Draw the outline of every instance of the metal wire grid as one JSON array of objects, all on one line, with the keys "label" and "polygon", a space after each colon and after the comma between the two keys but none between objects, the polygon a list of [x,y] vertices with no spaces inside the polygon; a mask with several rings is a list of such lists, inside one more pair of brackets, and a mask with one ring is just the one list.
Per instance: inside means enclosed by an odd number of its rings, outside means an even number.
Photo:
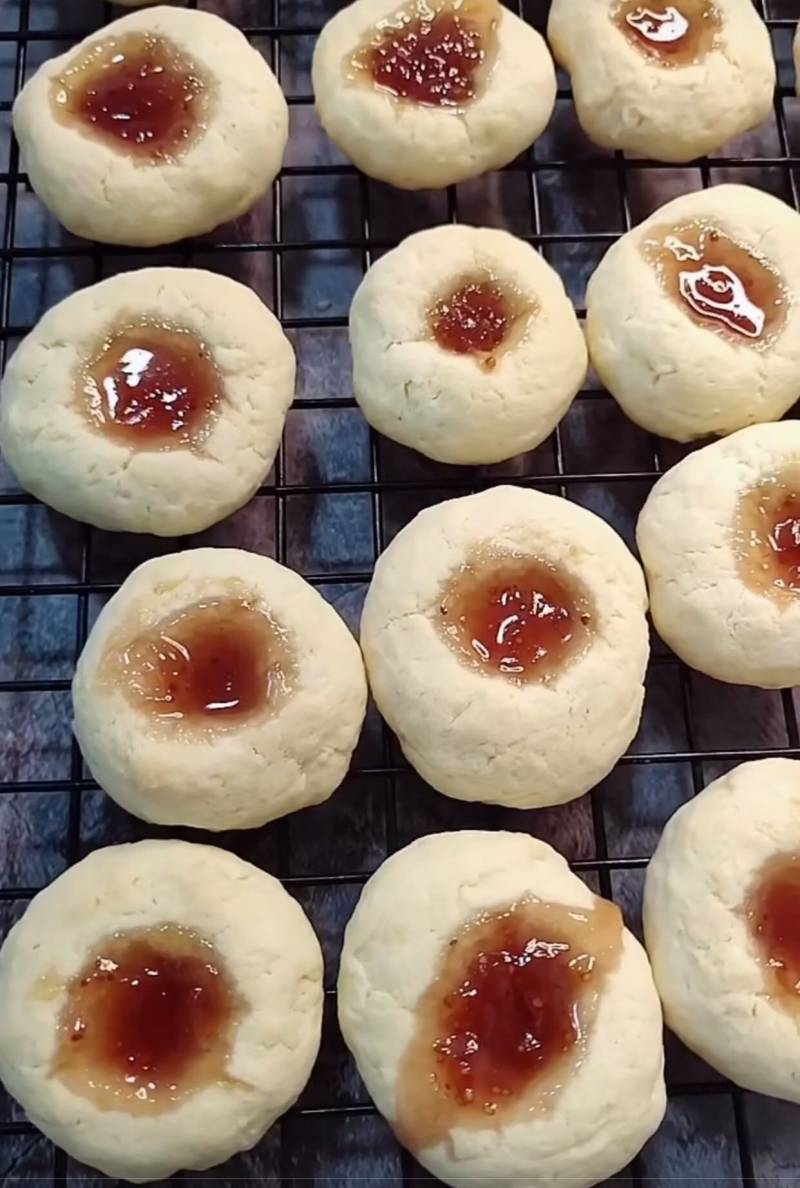
[{"label": "metal wire grid", "polygon": [[[274,184],[271,238],[246,241],[223,239],[202,245],[203,255],[224,257],[226,253],[268,252],[273,258],[273,309],[286,330],[327,329],[347,326],[345,316],[286,316],[284,296],[284,256],[300,250],[348,249],[358,253],[365,271],[375,254],[393,243],[373,234],[368,182],[348,165],[287,166]],[[293,483],[286,480],[284,447],[276,459],[274,478],[258,493],[273,497],[275,510],[275,552],[278,560],[287,563],[287,499],[289,495],[368,494],[371,502],[375,556],[385,547],[385,495],[396,492],[460,493],[498,482],[492,476],[385,479],[375,435],[370,436],[370,478],[356,482]],[[281,189],[284,178],[358,175],[361,232],[356,238],[292,239],[283,235]],[[18,146],[12,139],[7,170],[0,175],[6,194],[0,253],[0,362],[4,366],[10,343],[32,328],[11,323],[12,272],[16,261],[80,257],[91,261],[94,280],[102,278],[105,252],[101,246],[81,243],[22,247],[15,243],[18,195],[28,182],[20,167]],[[628,187],[630,169],[661,169],[655,162],[626,160],[623,155],[546,159],[531,151],[507,167],[525,176],[534,231],[525,238],[541,249],[558,244],[611,244],[618,232],[544,232],[537,179],[543,171],[609,169],[615,181],[621,226],[626,231],[632,224]],[[687,748],[625,755],[621,765],[689,763],[695,792],[703,786],[702,763],[736,762],[771,755],[800,757],[800,731],[791,692],[783,691],[782,701],[788,745],[764,749],[741,748],[715,749],[698,748],[688,672],[679,664],[681,705]],[[48,583],[27,581],[0,584],[0,598],[33,598],[69,595],[77,597],[76,658],[86,641],[91,597],[111,594],[117,585],[91,579],[92,529],[82,527],[77,581]],[[663,471],[659,444],[653,439],[650,466],[606,472],[569,470],[565,464],[562,434],[555,429],[553,472],[514,477],[513,482],[554,490],[567,497],[571,485],[653,481]],[[784,102],[791,93],[785,85],[776,92],[775,111],[780,156],[718,156],[699,163],[704,187],[710,184],[711,169],[782,170],[792,202],[800,210],[796,171],[800,158],[792,154]],[[65,49],[90,29],[34,29],[31,19],[37,0],[19,0],[19,27],[0,31],[0,44],[14,45],[14,94],[25,79],[30,46],[35,42],[62,43]],[[596,857],[572,862],[573,869],[594,874],[602,894],[612,898],[612,871],[644,869],[648,856],[609,857],[599,798],[591,794]],[[388,730],[384,726],[381,763],[353,768],[355,778],[382,778],[385,788],[385,827],[389,853],[397,847],[397,779],[409,768],[397,759]],[[241,27],[249,38],[272,38],[272,66],[280,79],[280,39],[318,34],[318,25],[291,23],[288,0],[264,0],[269,20]],[[672,1095],[729,1093],[732,1097],[742,1180],[755,1178],[750,1139],[740,1091],[719,1081],[700,1081],[670,1085]],[[83,777],[80,753],[73,739],[71,749],[66,859],[70,865],[80,857],[81,796],[97,786]],[[288,834],[284,820],[282,842],[283,868],[276,871],[287,885],[296,887],[363,883],[369,873],[350,870],[315,876],[291,875],[287,869]],[[67,679],[0,680],[0,693],[39,693],[67,691]],[[65,780],[1,781],[0,794],[63,792]],[[303,574],[314,585],[352,585],[369,581],[371,573],[348,571]],[[294,1111],[300,1114],[356,1115],[375,1112],[371,1105],[327,1105]],[[299,397],[294,408],[353,408],[353,398]],[[765,0],[753,0],[771,31],[793,30],[797,17],[771,17]],[[0,901],[26,901],[40,888],[16,886],[0,888]],[[34,1128],[27,1122],[0,1121],[0,1136],[34,1134]],[[0,492],[0,506],[23,506],[37,501],[23,492]],[[447,192],[448,220],[459,222],[459,197],[454,187]],[[53,1173],[56,1180],[67,1178],[66,1156],[56,1151]],[[287,94],[290,107],[312,104],[310,93]],[[421,1172],[404,1153],[403,1181]],[[185,243],[176,252],[189,265],[197,248]],[[281,1150],[281,1180],[291,1180],[287,1151]],[[547,2],[538,0],[535,24],[542,26]],[[674,657],[655,655],[653,663],[676,663]],[[524,17],[526,0],[515,0],[519,15]],[[0,112],[10,112],[12,101],[0,101]],[[115,16],[109,4],[103,5],[105,20]],[[569,89],[560,86],[558,97],[569,98]],[[126,250],[114,247],[114,256],[126,256]]]}]

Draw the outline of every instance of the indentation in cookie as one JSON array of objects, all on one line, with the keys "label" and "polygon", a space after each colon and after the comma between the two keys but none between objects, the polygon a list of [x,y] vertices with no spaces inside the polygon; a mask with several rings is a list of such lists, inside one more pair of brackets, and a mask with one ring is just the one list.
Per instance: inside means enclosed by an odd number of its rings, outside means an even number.
[{"label": "indentation in cookie", "polygon": [[651,62],[668,67],[679,67],[700,63],[717,46],[722,24],[721,16],[716,4],[709,0],[679,0],[674,4],[666,4],[661,0],[654,0],[649,5],[638,0],[623,0],[612,7],[612,18],[627,40]]},{"label": "indentation in cookie", "polygon": [[161,1114],[178,1107],[187,1097],[212,1084],[231,1082],[226,1070],[234,1033],[243,1011],[232,981],[212,943],[196,933],[171,922],[156,927],[116,932],[98,945],[66,988],[66,1001],[61,1013],[52,1071],[71,1091],[86,1098],[101,1110],[118,1110],[137,1115]]},{"label": "indentation in cookie", "polygon": [[735,343],[763,349],[771,344],[784,327],[791,303],[791,297],[776,266],[754,248],[727,235],[722,229],[702,219],[687,224],[650,229],[642,244],[643,254],[654,267],[666,292],[696,324],[722,334]]},{"label": "indentation in cookie", "polygon": [[481,94],[496,57],[497,45],[496,29],[502,10],[498,0],[410,0],[370,29],[362,43],[344,65],[347,78],[373,85],[402,100],[433,107],[461,108]]},{"label": "indentation in cookie", "polygon": [[154,719],[216,729],[239,725],[259,715],[277,712],[291,694],[296,676],[296,660],[287,633],[266,613],[240,598],[225,597],[201,601],[167,618],[118,647],[112,647],[105,661],[105,680],[123,688],[133,706]]},{"label": "indentation in cookie", "polygon": [[159,449],[192,446],[202,442],[212,425],[223,395],[224,385],[207,345],[192,332],[182,327],[147,320],[116,328],[107,333],[97,350],[81,368],[78,379],[78,401],[93,425],[118,442],[137,449]]},{"label": "indentation in cookie", "polygon": [[588,594],[566,573],[539,558],[500,554],[487,547],[466,560],[443,591],[437,614],[438,627],[444,639],[464,664],[493,677],[501,677],[518,684],[551,681],[591,645],[594,615]]},{"label": "indentation in cookie", "polygon": [[800,469],[766,480],[746,492],[739,501],[734,534],[740,577],[754,592],[773,597],[788,606],[800,593]]},{"label": "indentation in cookie", "polygon": [[87,50],[72,59],[51,85],[51,103],[56,116],[142,163],[159,163],[179,155],[204,131],[209,109],[210,91],[209,83],[191,60],[167,38],[147,32],[136,31],[93,43]]},{"label": "indentation in cookie", "polygon": [[743,909],[751,935],[755,943],[771,995],[776,1003],[793,1012],[800,1012],[800,855],[791,852],[776,855],[765,863],[758,873],[743,905]]},{"label": "indentation in cookie", "polygon": [[473,355],[488,371],[495,367],[500,354],[510,349],[520,340],[528,320],[536,311],[536,302],[514,286],[500,281],[489,274],[476,274],[459,280],[453,288],[435,302],[427,314],[429,334],[443,349],[455,353]]},{"label": "indentation in cookie", "polygon": [[476,916],[443,948],[433,980],[417,1004],[414,1036],[403,1058],[397,1095],[399,1113],[397,1127],[401,1140],[416,1151],[436,1146],[455,1127],[501,1126],[513,1120],[515,1110],[543,1107],[563,1088],[584,1054],[604,982],[619,960],[622,941],[622,920],[617,906],[597,898],[591,911],[530,898]]}]

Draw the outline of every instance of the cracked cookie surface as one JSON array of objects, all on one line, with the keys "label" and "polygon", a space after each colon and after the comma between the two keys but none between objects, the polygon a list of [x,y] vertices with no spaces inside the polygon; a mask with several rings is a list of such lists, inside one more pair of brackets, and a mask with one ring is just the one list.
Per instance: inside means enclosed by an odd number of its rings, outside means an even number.
[{"label": "cracked cookie surface", "polygon": [[269,558],[235,549],[194,549],[150,560],[137,568],[101,612],[79,660],[73,685],[74,729],[86,761],[101,787],[129,811],[149,821],[216,830],[251,828],[328,798],[343,780],[362,726],[366,704],[366,680],[360,651],[347,626],[320,594],[297,574]]},{"label": "cracked cookie surface", "polygon": [[196,269],[151,268],[121,274],[74,293],[47,312],[14,352],[0,387],[0,439],[4,453],[21,486],[61,512],[105,529],[173,536],[204,530],[246,503],[267,476],[280,441],[285,415],[294,395],[295,361],[293,349],[272,313],[249,288],[229,278]]},{"label": "cracked cookie surface", "polygon": [[[0,1075],[38,1128],[73,1157],[114,1177],[137,1181],[160,1180],[183,1168],[203,1170],[253,1146],[303,1090],[319,1048],[323,1000],[321,948],[302,909],[273,877],[219,848],[173,840],[152,840],[100,849],[76,864],[35,897],[0,949],[0,977],[4,1006],[0,1030]],[[104,1050],[118,1062],[116,1039],[130,1048],[137,1074],[144,1063],[159,1081],[157,1069],[172,1066],[161,1096],[145,1081],[134,1107],[121,1091],[111,1103],[97,1095],[109,1071],[98,1061]],[[151,1009],[157,1000],[149,989],[135,987],[128,973],[137,963],[127,944],[147,938],[149,978],[166,978],[165,992],[182,999],[183,1011],[163,1035],[135,1008],[140,992]],[[197,1073],[223,1019],[218,989],[212,1020],[196,1000],[223,982],[236,1007],[225,1024],[224,1044],[217,1061],[190,1085],[189,1072]],[[64,1026],[74,1021],[77,1005],[80,1041],[67,1041],[72,1048],[89,1047],[66,1075],[62,1046]],[[186,1034],[178,1075],[176,1035],[191,1020],[204,1036]],[[181,1087],[185,1093],[169,1109],[164,1097]],[[191,969],[190,954],[199,954],[203,970]],[[165,964],[168,938],[174,961]]]},{"label": "cracked cookie surface", "polygon": [[[526,808],[562,803],[581,795],[607,775],[635,735],[641,714],[644,675],[649,652],[644,581],[640,567],[613,528],[589,511],[566,500],[530,489],[506,486],[428,507],[400,531],[378,560],[362,614],[361,641],[373,696],[415,769],[434,788],[454,798]],[[501,635],[503,648],[485,645],[484,635],[472,632],[474,609],[482,629]],[[457,588],[466,579],[466,607]],[[520,679],[519,664],[530,670],[530,679]],[[574,648],[573,632],[582,636]]]}]

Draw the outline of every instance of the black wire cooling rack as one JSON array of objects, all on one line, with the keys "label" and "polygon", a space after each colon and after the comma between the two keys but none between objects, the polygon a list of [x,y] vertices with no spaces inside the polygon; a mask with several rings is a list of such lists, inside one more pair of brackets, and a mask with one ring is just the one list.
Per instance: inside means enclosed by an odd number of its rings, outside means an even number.
[{"label": "black wire cooling rack", "polygon": [[[397,528],[425,504],[509,479],[559,493],[600,511],[627,536],[649,485],[679,452],[631,427],[607,395],[590,384],[547,444],[505,466],[472,470],[436,466],[367,433],[350,393],[345,340],[348,295],[370,261],[412,229],[442,221],[493,222],[529,239],[559,269],[581,313],[584,280],[613,239],[669,196],[727,179],[767,188],[798,208],[800,110],[794,97],[790,47],[800,0],[756,0],[772,34],[780,75],[773,118],[765,129],[728,147],[725,153],[678,169],[592,149],[575,127],[566,79],[561,77],[554,129],[502,173],[441,195],[399,196],[369,182],[333,153],[314,121],[307,67],[314,39],[337,0],[212,0],[200,4],[235,22],[268,57],[285,88],[292,113],[292,148],[270,199],[255,215],[200,241],[151,252],[107,248],[73,239],[53,226],[30,192],[9,127],[13,98],[35,65],[121,13],[93,0],[0,0],[0,198],[4,202],[0,259],[0,355],[2,362],[47,306],[74,288],[121,270],[150,263],[198,264],[252,282],[276,313],[298,349],[301,381],[274,472],[249,509],[202,540],[266,551],[299,570],[354,623],[373,560]],[[725,766],[764,755],[800,756],[795,696],[729,689],[691,675],[655,640],[643,729],[636,743],[602,787],[574,806],[523,814],[447,801],[419,783],[373,712],[346,785],[330,803],[254,833],[217,839],[280,876],[308,910],[325,949],[327,1001],[322,1057],[301,1101],[252,1153],[192,1180],[395,1184],[426,1175],[395,1143],[369,1102],[335,1027],[334,982],[341,931],[363,881],[385,855],[421,832],[466,826],[524,828],[555,843],[595,889],[621,903],[632,926],[637,927],[642,873],[665,818]],[[40,887],[94,845],[155,834],[106,802],[86,773],[68,730],[69,673],[98,607],[137,562],[154,553],[197,543],[114,538],[46,512],[0,469],[0,926],[5,931]],[[659,1134],[622,1178],[722,1184],[800,1182],[800,1112],[733,1089],[668,1037],[670,1111]],[[0,1099],[0,1175],[5,1180],[82,1180],[95,1176],[49,1147],[8,1098]],[[543,31],[550,0],[516,0],[518,13]]]}]

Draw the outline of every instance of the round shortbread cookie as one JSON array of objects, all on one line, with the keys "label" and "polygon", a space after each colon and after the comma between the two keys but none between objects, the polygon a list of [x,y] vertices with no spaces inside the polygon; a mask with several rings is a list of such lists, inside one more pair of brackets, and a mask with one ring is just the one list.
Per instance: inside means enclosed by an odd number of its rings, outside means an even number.
[{"label": "round shortbread cookie", "polygon": [[359,647],[335,610],[299,575],[268,558],[237,549],[193,549],[140,564],[101,612],[78,663],[73,685],[74,729],[88,766],[102,788],[129,811],[149,821],[218,830],[253,827],[328,798],[344,778],[363,723],[368,691]]},{"label": "round shortbread cookie", "polygon": [[713,782],[670,819],[647,870],[644,903],[645,940],[668,1026],[712,1067],[745,1089],[800,1103],[800,931],[800,762],[776,758],[745,763]]},{"label": "round shortbread cookie", "polygon": [[176,841],[144,841],[95,851],[37,895],[7,937],[0,952],[0,1077],[40,1131],[71,1156],[114,1177],[139,1182],[165,1178],[181,1168],[203,1170],[253,1146],[298,1097],[310,1074],[319,1046],[323,1004],[322,957],[317,939],[301,908],[272,876],[219,849]]},{"label": "round shortbread cookie", "polygon": [[564,499],[524,488],[500,487],[427,508],[399,532],[378,560],[362,613],[361,638],[372,694],[412,765],[433,787],[450,796],[523,808],[561,803],[581,795],[607,775],[637,732],[643,700],[643,681],[649,652],[645,589],[642,570],[614,530],[596,515]]},{"label": "round shortbread cookie", "polygon": [[0,388],[0,446],[21,485],[57,510],[101,528],[172,536],[201,531],[248,502],[267,476],[279,444],[287,410],[294,396],[295,354],[275,317],[249,288],[226,277],[194,269],[155,268],[120,274],[69,296],[45,314],[12,356]]},{"label": "round shortbread cookie", "polygon": [[206,11],[163,6],[124,15],[60,56],[46,61],[27,83],[14,104],[13,121],[31,184],[42,201],[72,233],[107,243],[152,246],[202,234],[245,213],[263,195],[280,169],[288,134],[288,108],[280,88],[265,60],[232,25]]},{"label": "round shortbread cookie", "polygon": [[550,119],[556,96],[555,70],[544,39],[529,25],[494,0],[394,0],[356,0],[329,19],[315,46],[312,74],[317,113],[331,140],[366,174],[404,189],[439,188],[471,178],[509,163],[538,137]]},{"label": "round shortbread cookie", "polygon": [[666,473],[654,486],[641,512],[637,528],[637,542],[647,577],[654,625],[664,640],[687,664],[719,680],[771,688],[791,687],[800,681],[800,421],[752,426],[691,454]]},{"label": "round shortbread cookie", "polygon": [[800,215],[780,200],[747,186],[723,185],[677,198],[662,207],[611,247],[587,285],[587,337],[591,360],[602,381],[633,421],[650,431],[679,441],[732,432],[749,424],[779,419],[800,395]]},{"label": "round shortbread cookie", "polygon": [[533,247],[503,231],[458,225],[426,230],[411,236],[372,265],[355,294],[350,314],[354,393],[365,416],[378,431],[439,461],[474,465],[494,463],[537,447],[562,418],[586,376],[587,353],[582,331],[559,277]]},{"label": "round shortbread cookie", "polygon": [[556,59],[570,74],[578,118],[587,135],[601,147],[627,151],[667,162],[686,162],[716,150],[732,138],[761,125],[771,113],[776,76],[770,37],[751,0],[681,0],[668,4],[661,0],[642,3],[634,0],[552,0],[547,34]]},{"label": "round shortbread cookie", "polygon": [[346,931],[337,988],[341,1030],[376,1105],[423,1166],[452,1188],[492,1188],[500,1183],[587,1186],[606,1179],[628,1163],[657,1128],[665,1110],[661,1011],[646,956],[613,905],[597,898],[548,845],[524,834],[464,831],[424,837],[389,858],[368,881]]}]

